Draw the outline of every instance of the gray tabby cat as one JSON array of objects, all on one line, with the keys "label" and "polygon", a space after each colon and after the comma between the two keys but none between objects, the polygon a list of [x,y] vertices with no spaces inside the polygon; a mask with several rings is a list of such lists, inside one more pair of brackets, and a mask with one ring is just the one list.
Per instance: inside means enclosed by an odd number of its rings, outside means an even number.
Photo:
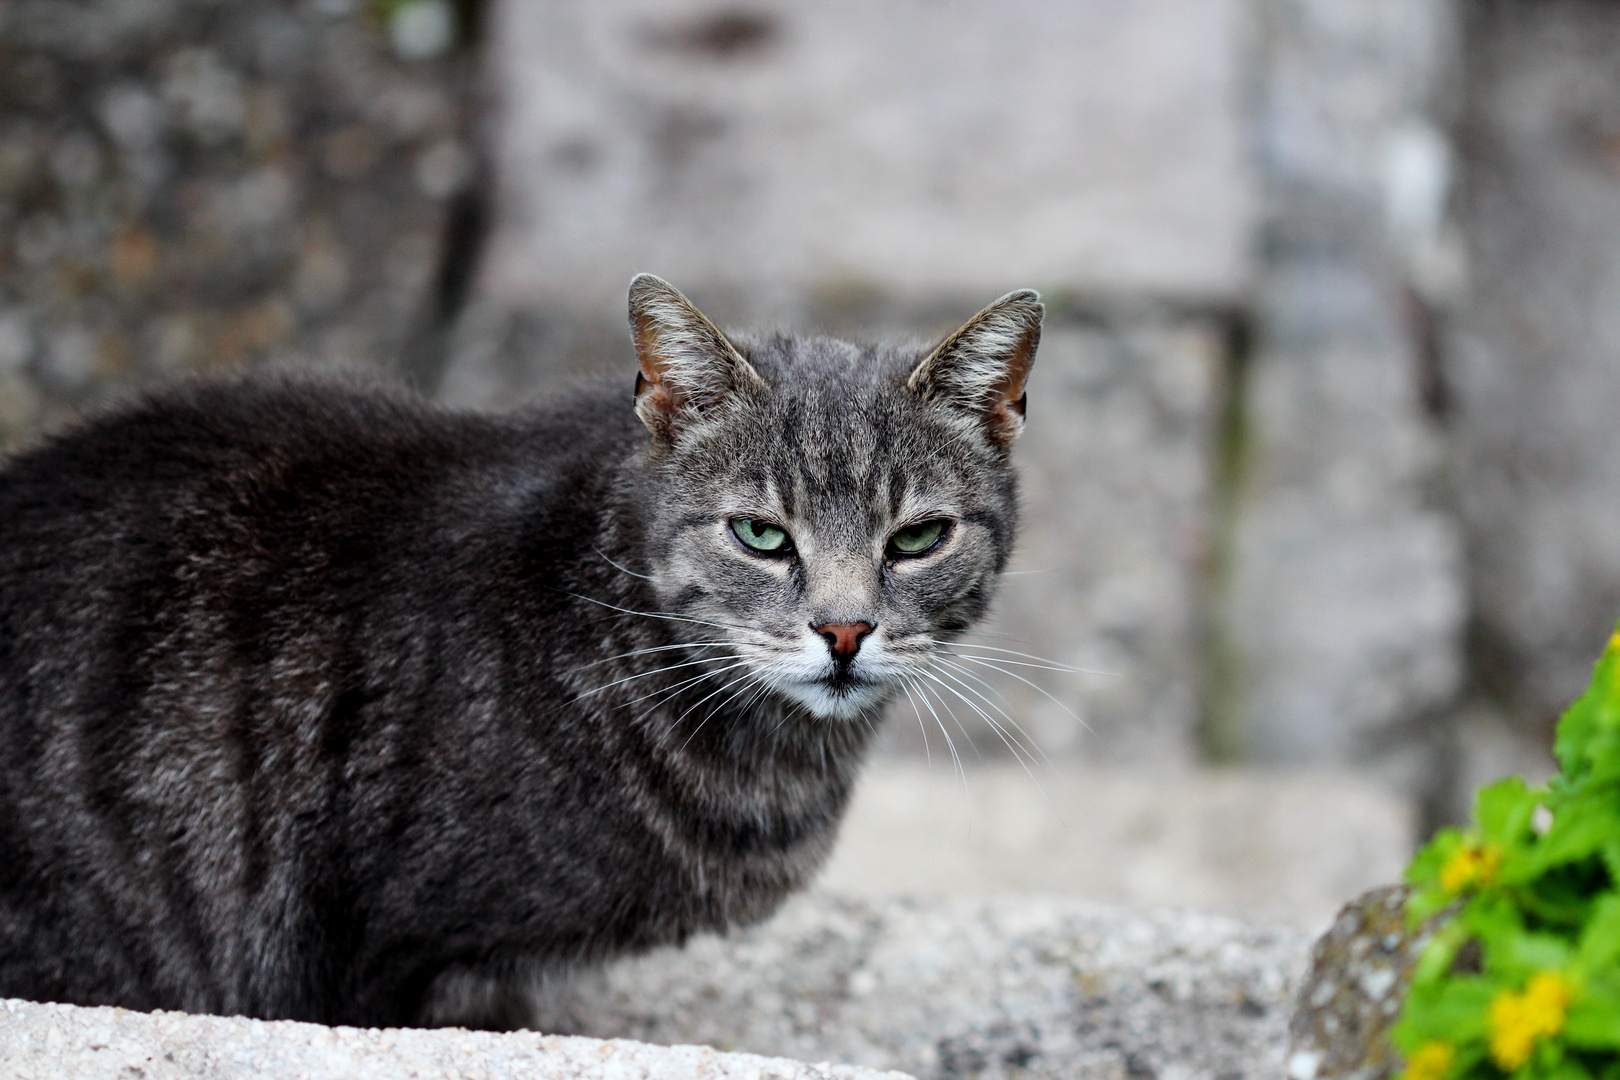
[{"label": "gray tabby cat", "polygon": [[[1043,312],[1033,291],[1009,293],[931,351],[788,337],[727,338],[668,284],[644,274],[630,288],[631,325],[640,365],[633,411],[622,388],[592,387],[507,417],[448,412],[388,389],[271,376],[191,385],[96,419],[12,460],[0,473],[0,996],[371,1025],[451,1019],[445,995],[482,974],[585,963],[764,918],[825,859],[875,721],[890,695],[928,671],[938,649],[984,613],[1014,540],[1015,480],[1009,463]],[[490,997],[482,1023],[512,1023],[511,1003]]]}]

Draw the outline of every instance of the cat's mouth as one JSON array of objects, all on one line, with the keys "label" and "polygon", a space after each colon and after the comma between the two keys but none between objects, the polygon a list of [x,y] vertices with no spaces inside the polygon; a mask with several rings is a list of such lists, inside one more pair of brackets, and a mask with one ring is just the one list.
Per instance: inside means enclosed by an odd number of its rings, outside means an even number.
[{"label": "cat's mouth", "polygon": [[883,703],[890,689],[888,682],[858,674],[847,666],[841,666],[826,674],[815,678],[794,680],[782,683],[779,692],[803,706],[816,716],[826,719],[852,719]]},{"label": "cat's mouth", "polygon": [[835,665],[831,673],[820,680],[830,693],[839,696],[845,696],[864,686],[875,686],[874,681],[855,674],[852,665]]}]

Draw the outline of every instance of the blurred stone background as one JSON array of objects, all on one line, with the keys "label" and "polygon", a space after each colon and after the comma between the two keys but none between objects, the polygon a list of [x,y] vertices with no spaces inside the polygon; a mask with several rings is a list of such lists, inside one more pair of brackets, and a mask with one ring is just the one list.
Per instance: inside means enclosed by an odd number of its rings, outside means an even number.
[{"label": "blurred stone background", "polygon": [[[1472,787],[1505,771],[1546,771],[1552,722],[1579,688],[1620,607],[1620,8],[1603,0],[11,0],[0,4],[0,447],[20,447],[76,412],[135,388],[197,372],[271,364],[362,365],[393,373],[453,403],[505,408],[585,369],[629,371],[624,284],[640,269],[669,277],[721,323],[871,334],[947,333],[977,308],[1012,287],[1035,286],[1051,311],[1020,448],[1029,519],[1014,572],[984,644],[1038,655],[1074,671],[1003,665],[977,706],[1012,715],[1055,764],[1030,763],[1059,792],[1039,812],[1120,839],[1121,859],[1136,861],[1077,885],[1060,873],[1029,886],[1100,893],[1106,898],[1260,911],[1239,886],[1255,860],[1225,855],[1229,879],[1186,891],[1143,885],[1188,839],[1137,828],[1122,808],[1149,802],[1260,832],[1285,815],[1366,879],[1322,870],[1345,894],[1392,875],[1414,832],[1462,814]],[[857,819],[907,788],[926,754],[948,781],[952,767],[933,713],[946,702],[902,704]],[[1016,754],[961,700],[941,719],[976,777],[961,805],[1012,806],[997,770]],[[1021,878],[984,869],[970,830],[919,888]],[[1250,808],[1221,818],[1232,796],[1200,770],[1239,765]],[[1062,848],[1073,866],[1105,857],[1083,845]],[[1301,901],[1309,921],[1332,899]]]}]

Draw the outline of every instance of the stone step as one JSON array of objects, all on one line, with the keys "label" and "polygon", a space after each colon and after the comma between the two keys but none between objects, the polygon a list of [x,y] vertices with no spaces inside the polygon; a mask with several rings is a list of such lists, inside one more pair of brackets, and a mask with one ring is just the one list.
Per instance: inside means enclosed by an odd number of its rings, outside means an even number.
[{"label": "stone step", "polygon": [[938,744],[930,761],[878,761],[864,776],[820,887],[842,894],[874,898],[892,895],[935,897],[1015,892],[1057,894],[1134,907],[1162,907],[1211,912],[1321,932],[1348,898],[1400,878],[1416,837],[1413,806],[1367,777],[1347,770],[1226,769],[1162,771],[1108,767],[1062,760],[1025,769],[1012,761],[968,763],[959,775]]}]

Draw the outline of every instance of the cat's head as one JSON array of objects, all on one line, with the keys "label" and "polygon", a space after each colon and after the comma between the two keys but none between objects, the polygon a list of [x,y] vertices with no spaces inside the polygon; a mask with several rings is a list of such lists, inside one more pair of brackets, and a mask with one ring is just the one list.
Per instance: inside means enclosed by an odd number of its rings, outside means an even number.
[{"label": "cat's head", "polygon": [[867,347],[824,338],[727,338],[667,282],[642,274],[630,286],[630,319],[640,364],[635,407],[651,438],[642,466],[650,510],[644,526],[654,590],[686,640],[710,642],[738,662],[718,684],[779,695],[824,718],[851,718],[869,711],[909,684],[928,685],[933,650],[984,614],[1013,544],[1017,488],[1008,453],[1023,424],[1025,384],[1038,343],[1043,310],[1034,291],[1013,292],[990,305],[937,347]]}]

